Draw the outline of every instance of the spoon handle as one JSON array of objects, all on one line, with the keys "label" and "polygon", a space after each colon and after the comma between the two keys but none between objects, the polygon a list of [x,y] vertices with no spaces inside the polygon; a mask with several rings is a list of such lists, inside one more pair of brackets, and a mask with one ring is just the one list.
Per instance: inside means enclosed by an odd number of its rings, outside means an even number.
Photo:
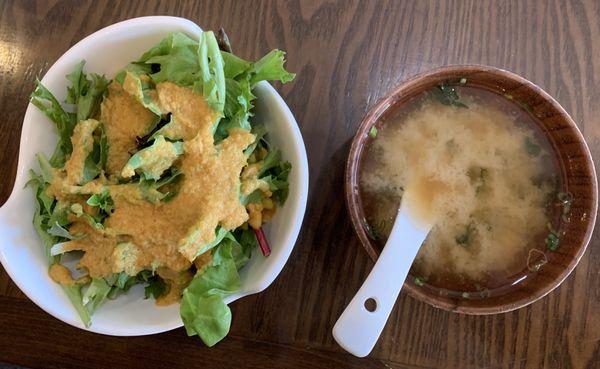
[{"label": "spoon handle", "polygon": [[[383,329],[414,259],[422,243],[428,234],[430,227],[415,223],[407,214],[406,207],[401,206],[388,240],[376,263],[364,283],[344,311],[333,328],[333,335],[338,344],[347,351],[356,356],[363,357],[370,353],[378,339]],[[366,303],[371,299],[375,301],[369,301],[375,308],[367,311]]]}]

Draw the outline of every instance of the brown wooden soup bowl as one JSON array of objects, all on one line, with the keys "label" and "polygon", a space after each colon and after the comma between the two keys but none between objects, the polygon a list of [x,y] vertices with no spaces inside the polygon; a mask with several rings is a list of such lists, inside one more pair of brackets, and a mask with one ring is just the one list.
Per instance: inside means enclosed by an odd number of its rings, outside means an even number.
[{"label": "brown wooden soup bowl", "polygon": [[481,88],[504,95],[531,113],[537,125],[548,138],[560,165],[562,187],[572,194],[570,220],[561,226],[564,231],[559,248],[555,251],[545,250],[547,263],[536,272],[527,274],[526,278],[507,293],[483,298],[470,298],[452,296],[444,289],[414,284],[414,276],[410,275],[404,283],[403,290],[416,298],[441,309],[468,314],[493,314],[511,311],[527,305],[541,298],[558,286],[573,271],[586,249],[594,227],[598,203],[597,179],[591,155],[582,135],[574,121],[552,97],[533,83],[508,71],[486,66],[469,65],[465,66],[448,66],[421,74],[407,80],[374,105],[363,119],[353,140],[346,166],[345,179],[346,202],[353,226],[363,246],[371,258],[376,261],[382,248],[369,237],[359,191],[359,173],[363,151],[371,129],[413,97],[444,82],[466,80],[468,86]]}]

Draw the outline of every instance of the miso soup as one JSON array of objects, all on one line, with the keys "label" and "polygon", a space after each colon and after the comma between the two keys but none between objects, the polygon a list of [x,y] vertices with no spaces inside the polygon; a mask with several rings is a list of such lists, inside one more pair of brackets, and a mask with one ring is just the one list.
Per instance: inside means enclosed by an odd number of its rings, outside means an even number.
[{"label": "miso soup", "polygon": [[417,210],[432,220],[434,225],[411,268],[411,275],[417,285],[437,289],[446,294],[467,298],[479,298],[506,293],[514,286],[541,267],[550,252],[558,246],[561,234],[557,230],[564,208],[555,204],[565,204],[567,195],[560,192],[560,170],[550,144],[534,122],[535,117],[510,97],[485,90],[459,85],[452,87],[444,85],[416,97],[383,120],[372,131],[361,160],[360,179],[360,194],[368,233],[380,246],[385,244],[407,186],[411,187],[411,204],[417,200]]}]

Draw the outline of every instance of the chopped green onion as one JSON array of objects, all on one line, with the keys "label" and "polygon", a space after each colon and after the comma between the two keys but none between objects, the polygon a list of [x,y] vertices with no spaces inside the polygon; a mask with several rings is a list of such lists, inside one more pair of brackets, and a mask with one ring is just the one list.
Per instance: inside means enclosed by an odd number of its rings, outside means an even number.
[{"label": "chopped green onion", "polygon": [[557,235],[553,233],[549,233],[545,239],[545,242],[549,250],[554,251],[557,249],[560,243],[560,239]]},{"label": "chopped green onion", "polygon": [[425,284],[426,278],[424,277],[419,277],[419,276],[414,278],[414,284],[421,287]]},{"label": "chopped green onion", "polygon": [[375,126],[372,126],[369,132],[369,136],[372,138],[375,138],[377,136],[378,130]]}]

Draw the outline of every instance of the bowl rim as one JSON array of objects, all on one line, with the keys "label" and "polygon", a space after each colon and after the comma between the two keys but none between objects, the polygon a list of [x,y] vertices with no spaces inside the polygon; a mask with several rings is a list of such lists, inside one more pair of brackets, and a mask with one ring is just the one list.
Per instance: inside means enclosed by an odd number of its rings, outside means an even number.
[{"label": "bowl rim", "polygon": [[374,247],[364,228],[362,220],[364,218],[362,208],[359,204],[359,195],[356,190],[362,152],[370,130],[389,109],[394,106],[397,98],[403,96],[403,92],[410,87],[428,80],[444,80],[451,76],[463,73],[489,73],[506,80],[512,81],[528,88],[559,112],[561,118],[572,130],[582,144],[587,171],[591,179],[591,212],[588,225],[583,240],[569,265],[552,281],[533,293],[515,301],[495,306],[482,307],[463,305],[456,305],[429,295],[405,280],[402,289],[411,296],[432,306],[443,310],[471,315],[485,315],[509,312],[529,305],[545,296],[559,286],[570,274],[575,268],[584,254],[591,238],[595,226],[598,204],[598,186],[596,172],[592,157],[588,146],[578,126],[568,113],[554,98],[541,88],[532,82],[508,70],[491,66],[479,64],[461,64],[443,66],[424,71],[408,78],[398,84],[371,106],[361,121],[355,135],[352,140],[345,168],[344,187],[346,205],[350,218],[352,226],[361,244],[373,262],[377,261],[379,253]]},{"label": "bowl rim", "polygon": [[[256,87],[260,89],[265,96],[273,101],[273,107],[281,114],[292,139],[289,143],[289,151],[296,153],[299,166],[294,168],[298,173],[299,182],[297,198],[294,202],[293,213],[298,215],[298,219],[288,226],[284,232],[285,236],[285,243],[279,256],[265,272],[264,276],[249,288],[240,290],[224,299],[227,304],[246,296],[261,292],[269,286],[278,276],[287,262],[296,243],[303,221],[307,203],[309,184],[308,160],[303,138],[297,122],[289,107],[274,87],[266,81],[260,81]],[[175,322],[165,322],[159,325],[149,327],[141,326],[117,330],[95,324],[88,327],[84,327],[78,316],[72,317],[72,313],[65,313],[60,306],[52,307],[44,301],[43,297],[29,290],[24,283],[22,273],[13,268],[4,249],[0,246],[0,262],[11,279],[26,296],[45,312],[62,321],[77,328],[96,333],[115,336],[139,336],[165,332],[184,326],[180,318]],[[125,29],[163,26],[180,28],[185,32],[198,33],[202,30],[196,23],[186,18],[171,16],[142,16],[117,22],[97,30],[83,38],[65,51],[48,69],[41,79],[43,83],[47,76],[55,74],[61,64],[68,60],[71,54],[77,54],[91,42],[97,39],[107,37],[107,33]],[[20,190],[19,186],[25,182],[22,178],[29,168],[24,168],[23,154],[35,149],[28,146],[28,136],[23,133],[32,110],[37,108],[29,101],[23,120],[17,160],[17,168],[14,183],[9,196],[0,209],[0,216],[7,211],[15,210],[13,205]],[[165,35],[170,31],[165,29]]]}]

